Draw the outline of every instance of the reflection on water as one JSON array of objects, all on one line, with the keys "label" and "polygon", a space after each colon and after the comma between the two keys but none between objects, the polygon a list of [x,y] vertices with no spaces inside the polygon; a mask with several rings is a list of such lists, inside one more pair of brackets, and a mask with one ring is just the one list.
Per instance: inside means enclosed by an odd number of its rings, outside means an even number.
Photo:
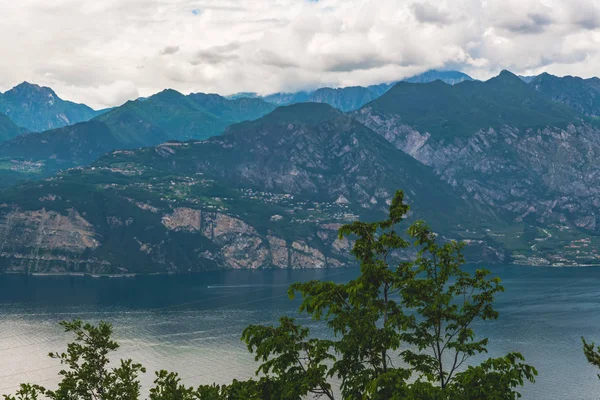
[{"label": "reflection on water", "polygon": [[[328,279],[343,283],[357,275],[357,270],[275,271],[233,271],[192,275],[150,276],[121,278],[0,276],[0,394],[12,392],[20,382],[33,382],[52,387],[60,367],[45,355],[50,351],[62,350],[69,339],[56,324],[61,320],[79,318],[89,321],[105,320],[114,324],[120,346],[119,357],[130,357],[146,366],[149,371],[164,369],[178,371],[187,384],[227,382],[233,378],[244,379],[253,375],[256,365],[239,339],[242,331],[249,324],[273,323],[282,315],[296,316],[319,335],[325,334],[322,326],[296,314],[298,302],[287,299],[287,286],[292,282],[316,279]],[[514,266],[498,266],[491,269],[503,279],[506,292],[498,297],[497,307],[502,315],[498,321],[480,323],[475,328],[477,332],[490,338],[490,356],[498,356],[511,351],[520,351],[540,372],[538,383],[524,391],[524,399],[587,399],[599,397],[600,387],[594,368],[587,364],[581,350],[580,336],[600,342],[600,268],[541,268]],[[146,386],[152,382],[152,373],[143,377]]]}]

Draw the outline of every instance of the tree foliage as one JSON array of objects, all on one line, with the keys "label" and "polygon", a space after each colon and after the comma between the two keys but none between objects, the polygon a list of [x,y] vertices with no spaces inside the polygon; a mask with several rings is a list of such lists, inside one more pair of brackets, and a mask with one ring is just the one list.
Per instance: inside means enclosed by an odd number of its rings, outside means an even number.
[{"label": "tree foliage", "polygon": [[[594,343],[589,343],[582,337],[583,346],[584,354],[589,363],[599,368],[600,368],[600,346],[596,347]],[[600,380],[600,373],[598,376]]]},{"label": "tree foliage", "polygon": [[[521,397],[517,389],[527,381],[533,382],[538,371],[525,363],[522,354],[513,353],[466,368],[465,362],[472,356],[487,352],[488,339],[476,337],[472,323],[499,318],[493,306],[495,295],[504,290],[498,278],[489,278],[489,271],[480,268],[471,274],[461,269],[464,259],[461,253],[462,244],[452,241],[440,244],[436,236],[421,220],[409,227],[406,237],[395,229],[409,211],[400,190],[391,204],[389,216],[386,220],[372,223],[357,221],[340,228],[340,238],[348,237],[354,240],[353,253],[360,262],[361,272],[359,278],[343,284],[316,281],[293,284],[290,289],[290,296],[300,295],[303,300],[299,310],[327,324],[334,336],[334,340],[308,339],[309,332],[286,319],[279,327],[249,327],[244,336],[250,350],[261,355],[256,360],[265,362],[258,371],[284,382],[298,372],[293,366],[305,361],[304,368],[310,367],[310,378],[302,381],[308,393],[334,398],[327,382],[333,378],[340,380],[340,390],[343,399],[513,399]],[[284,357],[285,351],[271,342],[285,333],[286,348],[302,349],[306,357]],[[413,247],[418,253],[413,261],[399,261],[398,252]],[[304,346],[309,345],[319,351],[308,357]],[[273,360],[277,360],[278,370],[273,370],[268,367]],[[300,336],[289,333],[302,332]]]},{"label": "tree foliage", "polygon": [[[135,363],[131,360],[121,360],[119,366],[110,368],[109,353],[117,350],[119,346],[111,337],[112,333],[112,326],[104,322],[100,322],[97,326],[86,324],[79,320],[69,322],[60,322],[67,332],[75,334],[75,342],[69,343],[65,353],[49,353],[50,357],[58,360],[69,369],[59,371],[62,378],[56,390],[49,390],[37,385],[22,385],[17,395],[16,399],[28,399],[35,400],[39,396],[57,400],[134,400],[139,398],[141,387],[138,376],[146,370],[139,364]],[[15,399],[8,395],[7,400]]]},{"label": "tree foliage", "polygon": [[[227,385],[203,385],[196,388],[184,385],[176,373],[159,371],[149,392],[149,400],[297,400],[305,398],[395,400],[455,399],[512,400],[520,397],[519,389],[528,381],[533,383],[538,372],[518,353],[511,353],[499,358],[490,358],[477,365],[467,362],[470,357],[487,352],[488,339],[475,335],[474,323],[499,318],[493,306],[495,295],[504,290],[498,278],[490,278],[487,269],[477,269],[473,274],[463,270],[462,244],[452,241],[441,242],[423,221],[416,221],[405,233],[395,230],[410,210],[404,202],[403,192],[399,191],[392,201],[388,218],[378,222],[357,221],[341,227],[339,237],[353,240],[353,253],[360,263],[360,276],[347,283],[313,281],[293,284],[289,290],[290,297],[302,296],[300,311],[325,324],[332,332],[327,339],[312,336],[310,330],[288,317],[281,318],[277,326],[252,325],[244,330],[242,338],[258,363],[257,379],[235,381]],[[62,379],[55,391],[32,385],[22,385],[16,396],[5,396],[7,400],[37,400],[42,397],[58,400],[133,400],[141,397],[139,376],[146,369],[131,360],[121,360],[118,366],[111,366],[110,355],[119,345],[111,339],[112,327],[103,321],[97,326],[74,321],[62,323],[66,331],[75,334],[75,341],[69,344],[66,352],[49,354],[67,367],[60,372]],[[600,366],[599,350],[584,341],[584,349],[591,363]],[[412,261],[402,261],[399,252],[412,251],[415,256]]]}]

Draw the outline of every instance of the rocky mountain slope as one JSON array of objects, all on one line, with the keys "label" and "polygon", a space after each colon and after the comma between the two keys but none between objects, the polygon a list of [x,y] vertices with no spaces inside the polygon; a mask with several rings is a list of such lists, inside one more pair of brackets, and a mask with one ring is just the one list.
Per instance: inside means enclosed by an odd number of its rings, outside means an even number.
[{"label": "rocky mountain slope", "polygon": [[[396,188],[403,188],[414,207],[409,218],[424,217],[431,221],[438,232],[455,237],[485,225],[502,225],[500,216],[483,206],[467,204],[447,185],[440,182],[431,169],[397,149],[385,140],[353,119],[326,105],[300,104],[278,109],[259,120],[231,126],[223,135],[203,141],[173,142],[134,151],[116,151],[108,154],[89,167],[70,170],[42,182],[21,185],[0,193],[0,270],[17,272],[84,272],[107,273],[168,271],[178,272],[217,268],[319,268],[340,266],[349,263],[349,241],[337,239],[337,230],[341,224],[360,218],[378,218],[384,214]],[[474,242],[475,251],[497,260],[502,251]],[[478,216],[466,222],[463,215]]]},{"label": "rocky mountain slope", "polygon": [[[466,82],[451,86],[436,82],[427,85],[427,90],[417,90],[408,84],[399,84],[379,99],[356,112],[356,117],[399,149],[432,168],[441,180],[451,185],[467,200],[510,212],[513,223],[533,227],[528,238],[524,227],[519,234],[507,233],[492,238],[512,249],[514,258],[543,264],[598,263],[596,236],[600,231],[597,219],[600,203],[598,188],[600,174],[595,161],[600,155],[600,129],[595,121],[587,120],[571,109],[554,103],[510,73],[505,72],[486,82]],[[532,240],[540,241],[519,249],[516,242]],[[584,246],[576,240],[585,240]]]},{"label": "rocky mountain slope", "polygon": [[62,127],[89,120],[102,113],[101,111],[96,111],[85,105],[63,100],[57,96],[52,89],[25,82],[0,95],[0,112],[5,114],[17,125],[33,132],[39,132]]}]

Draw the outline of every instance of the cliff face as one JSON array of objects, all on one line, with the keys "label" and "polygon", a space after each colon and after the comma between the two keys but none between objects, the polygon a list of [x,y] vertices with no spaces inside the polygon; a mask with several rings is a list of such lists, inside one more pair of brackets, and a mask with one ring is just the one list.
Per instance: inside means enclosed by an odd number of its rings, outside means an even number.
[{"label": "cliff face", "polygon": [[21,211],[17,209],[8,209],[4,206],[0,221],[0,263],[5,265],[4,270],[10,272],[42,271],[49,272],[56,272],[74,269],[75,270],[85,269],[102,272],[107,265],[101,261],[86,257],[87,253],[98,248],[101,244],[92,224],[86,220],[74,209],[70,209],[64,214],[43,209],[34,211]]},{"label": "cliff face", "polygon": [[[6,272],[37,273],[65,273],[70,272],[87,273],[180,272],[219,268],[234,269],[279,268],[315,268],[338,267],[348,263],[350,242],[337,239],[336,230],[328,225],[317,227],[319,235],[312,235],[312,245],[306,242],[311,240],[311,236],[288,241],[271,231],[261,235],[256,229],[240,219],[220,212],[211,212],[188,208],[175,208],[161,217],[163,227],[158,236],[154,233],[152,238],[140,237],[134,233],[144,228],[136,218],[111,216],[106,218],[105,224],[92,224],[74,209],[67,210],[64,214],[44,209],[28,211],[4,207],[0,213],[0,270]],[[121,246],[126,247],[131,259],[144,264],[125,264],[118,258],[107,257],[103,253],[117,237],[122,240]],[[186,262],[176,260],[185,255]]]},{"label": "cliff face", "polygon": [[331,256],[327,257],[319,250],[310,246],[301,240],[289,242],[280,237],[269,234],[265,236],[258,233],[256,229],[238,218],[216,212],[204,212],[187,208],[177,208],[170,214],[164,216],[162,222],[169,230],[199,233],[216,245],[215,250],[202,252],[202,257],[218,262],[222,267],[237,269],[255,269],[270,266],[281,268],[314,268],[335,267],[343,265],[339,258],[346,259],[348,255],[344,246],[340,246],[341,241],[336,238],[332,241],[329,235],[321,236],[322,242],[328,249]]},{"label": "cliff face", "polygon": [[[598,218],[600,214],[600,170],[596,161],[600,155],[600,130],[594,123],[578,122],[525,128],[506,125],[478,129],[469,134],[453,135],[450,130],[445,134],[434,134],[407,124],[399,114],[377,112],[368,106],[355,113],[356,118],[375,131],[400,150],[433,169],[441,180],[453,186],[465,201],[479,204],[503,211],[516,228],[487,235],[482,244],[491,240],[506,246],[514,262],[547,265],[597,264],[600,245],[597,237],[600,229]],[[475,239],[471,244],[479,243]]]},{"label": "cliff face", "polygon": [[387,118],[376,114],[367,108],[360,111],[358,118],[400,149],[426,165],[431,166],[440,177],[467,197],[483,204],[507,210],[514,214],[517,221],[530,217],[543,224],[569,222],[579,227],[593,232],[597,231],[596,217],[600,203],[600,168],[596,161],[600,155],[600,129],[587,124],[569,125],[563,128],[551,127],[519,129],[508,126],[497,128],[480,129],[469,136],[457,137],[447,140],[432,137],[426,132],[421,132],[403,124],[399,118]]}]

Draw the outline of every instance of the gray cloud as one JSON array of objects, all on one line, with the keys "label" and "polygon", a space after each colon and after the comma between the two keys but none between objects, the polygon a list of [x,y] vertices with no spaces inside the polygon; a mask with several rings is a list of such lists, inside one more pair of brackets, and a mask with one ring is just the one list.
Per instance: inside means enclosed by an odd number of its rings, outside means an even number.
[{"label": "gray cloud", "polygon": [[587,30],[597,30],[600,26],[600,5],[594,1],[588,1],[573,0],[573,4],[572,11],[569,16],[572,23]]},{"label": "gray cloud", "polygon": [[600,5],[594,0],[438,0],[378,0],[376,6],[361,0],[322,0],[315,2],[292,0],[145,0],[105,0],[97,2],[83,2],[79,0],[22,0],[0,2],[0,52],[8,62],[0,63],[0,90],[5,90],[25,80],[52,87],[62,97],[100,107],[116,105],[129,98],[150,95],[168,87],[184,92],[216,92],[224,94],[240,91],[265,93],[329,86],[365,85],[395,80],[433,68],[457,68],[479,78],[486,78],[505,68],[527,75],[543,72],[589,76],[600,74]]},{"label": "gray cloud", "polygon": [[412,5],[412,11],[415,17],[419,22],[426,23],[435,23],[444,24],[449,23],[452,19],[449,13],[443,11],[428,2],[423,3],[416,3]]},{"label": "gray cloud", "polygon": [[163,55],[169,55],[177,53],[180,50],[179,46],[167,46],[162,49],[161,48],[160,54]]},{"label": "gray cloud", "polygon": [[511,20],[500,24],[501,27],[515,33],[530,34],[535,34],[543,32],[547,26],[553,23],[553,19],[548,15],[537,13],[531,13],[517,19]]},{"label": "gray cloud", "polygon": [[203,64],[210,64],[212,65],[221,64],[227,61],[231,61],[235,60],[239,58],[239,56],[232,54],[224,54],[216,52],[206,51],[201,51],[196,54],[194,59],[190,61],[190,64],[195,66]]},{"label": "gray cloud", "polygon": [[357,56],[348,55],[344,57],[330,59],[327,71],[334,72],[344,72],[348,73],[353,71],[368,70],[375,68],[383,67],[389,63],[377,55],[373,54],[374,55],[355,55]]},{"label": "gray cloud", "polygon": [[292,57],[288,57],[285,55],[278,54],[270,50],[260,49],[256,52],[256,57],[259,62],[267,66],[272,66],[280,68],[291,68],[298,67],[298,63],[294,61]]},{"label": "gray cloud", "polygon": [[238,59],[240,57],[234,52],[240,48],[240,44],[236,42],[232,42],[225,45],[215,46],[196,52],[194,59],[190,61],[190,65],[211,64],[219,64]]}]

